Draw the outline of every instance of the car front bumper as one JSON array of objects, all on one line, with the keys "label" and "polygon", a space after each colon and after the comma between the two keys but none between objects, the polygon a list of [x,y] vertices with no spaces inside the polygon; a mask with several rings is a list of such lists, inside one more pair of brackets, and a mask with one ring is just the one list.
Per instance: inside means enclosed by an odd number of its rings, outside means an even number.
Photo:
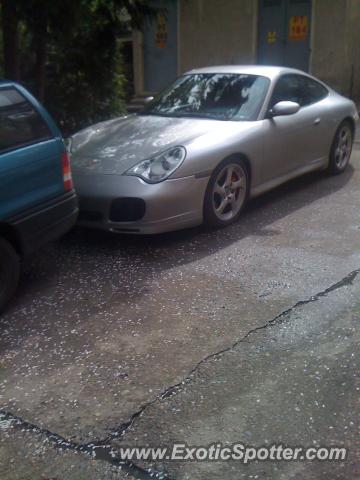
[{"label": "car front bumper", "polygon": [[[102,229],[114,232],[123,233],[154,234],[191,227],[201,224],[203,220],[203,204],[205,192],[209,177],[196,178],[192,176],[176,179],[169,179],[156,184],[149,184],[134,176],[82,174],[75,171],[74,176],[75,187],[79,197],[80,212],[78,223],[83,226]],[[111,221],[111,211],[112,203],[117,199],[141,199],[145,205],[145,212],[140,219],[129,221]]]}]

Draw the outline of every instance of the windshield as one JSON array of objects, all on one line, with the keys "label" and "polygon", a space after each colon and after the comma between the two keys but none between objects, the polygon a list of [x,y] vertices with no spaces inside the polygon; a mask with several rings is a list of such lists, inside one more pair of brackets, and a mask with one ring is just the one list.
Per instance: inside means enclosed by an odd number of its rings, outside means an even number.
[{"label": "windshield", "polygon": [[168,88],[157,96],[152,102],[145,107],[141,114],[156,115],[175,117],[199,117],[220,120],[249,121],[256,120],[265,97],[270,82],[268,78],[262,76],[245,74],[223,74],[191,74],[180,77]]}]

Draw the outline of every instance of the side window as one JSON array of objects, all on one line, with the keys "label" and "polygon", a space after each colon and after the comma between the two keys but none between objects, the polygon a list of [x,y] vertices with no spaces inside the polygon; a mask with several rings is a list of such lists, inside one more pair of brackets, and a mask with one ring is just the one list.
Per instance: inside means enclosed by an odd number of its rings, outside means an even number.
[{"label": "side window", "polygon": [[316,81],[312,79],[307,77],[303,77],[304,85],[304,91],[306,95],[305,101],[304,105],[308,105],[319,101],[325,98],[328,94],[328,90],[322,85]]},{"label": "side window", "polygon": [[289,74],[281,76],[277,82],[274,89],[271,100],[270,105],[270,109],[277,103],[281,101],[292,101],[301,104],[302,99],[301,94],[301,77],[298,75]]},{"label": "side window", "polygon": [[39,114],[29,102],[14,88],[5,88],[0,90],[0,153],[20,146],[24,146],[35,142],[51,138],[51,133],[48,127]]},{"label": "side window", "polygon": [[291,74],[287,74],[280,78],[275,86],[270,104],[270,108],[278,102],[286,100],[298,103],[301,107],[306,106],[319,101],[326,97],[328,94],[328,90],[315,80],[301,75]]}]

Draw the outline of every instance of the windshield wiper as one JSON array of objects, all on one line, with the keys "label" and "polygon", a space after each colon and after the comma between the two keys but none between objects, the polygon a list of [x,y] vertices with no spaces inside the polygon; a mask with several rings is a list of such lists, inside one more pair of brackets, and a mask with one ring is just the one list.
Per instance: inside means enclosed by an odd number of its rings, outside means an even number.
[{"label": "windshield wiper", "polygon": [[186,112],[182,112],[178,115],[175,114],[174,116],[179,117],[199,118],[203,118],[215,120],[226,120],[225,116],[219,116],[215,114],[203,112],[202,113],[196,112],[188,112],[184,111]]},{"label": "windshield wiper", "polygon": [[216,114],[203,112],[204,113],[193,112],[187,111],[189,112],[183,111],[178,113],[176,112],[167,112],[169,113],[150,111],[141,111],[136,113],[139,115],[151,115],[172,118],[181,118],[185,117],[192,118],[203,118],[208,119],[225,121],[230,119],[230,114],[222,114],[221,116]]},{"label": "windshield wiper", "polygon": [[165,117],[171,117],[174,115],[158,112],[153,111],[149,111],[143,110],[145,111],[141,111],[137,112],[137,115],[151,115]]}]

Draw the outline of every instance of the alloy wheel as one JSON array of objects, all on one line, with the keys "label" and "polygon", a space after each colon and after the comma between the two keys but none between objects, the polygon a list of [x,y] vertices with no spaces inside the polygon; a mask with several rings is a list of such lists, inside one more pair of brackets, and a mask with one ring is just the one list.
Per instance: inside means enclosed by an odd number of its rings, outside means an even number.
[{"label": "alloy wheel", "polygon": [[217,218],[222,221],[228,221],[234,218],[240,211],[245,201],[246,196],[247,178],[245,171],[239,164],[228,164],[218,174],[213,187],[212,198],[214,212]]},{"label": "alloy wheel", "polygon": [[350,127],[345,124],[340,129],[338,133],[337,139],[337,143],[335,149],[335,163],[339,170],[343,170],[346,166],[350,158],[352,146],[352,132]]}]

